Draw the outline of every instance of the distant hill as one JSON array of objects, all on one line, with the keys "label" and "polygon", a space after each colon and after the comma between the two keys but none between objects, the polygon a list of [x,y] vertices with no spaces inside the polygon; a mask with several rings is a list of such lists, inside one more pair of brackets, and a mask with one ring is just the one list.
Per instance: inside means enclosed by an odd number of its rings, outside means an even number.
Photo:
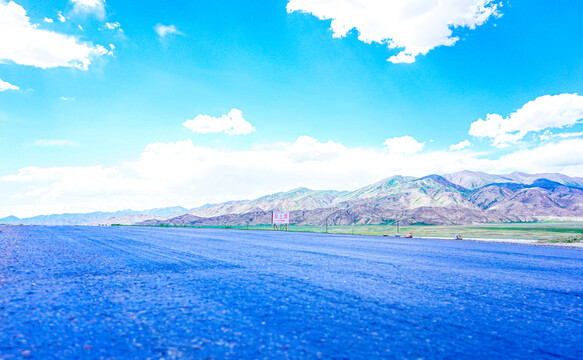
[{"label": "distant hill", "polygon": [[7,216],[9,217],[1,218],[0,220],[0,224],[14,224],[19,223],[20,219],[18,217],[12,216]]},{"label": "distant hill", "polygon": [[281,209],[285,209],[290,211],[297,210],[310,210],[320,208],[327,207],[333,203],[333,201],[347,192],[333,191],[334,190],[324,191],[312,190],[305,188],[298,188],[285,192],[281,192],[269,195],[253,200],[236,201],[228,202],[221,204],[209,205],[191,210],[187,213],[202,217],[211,217],[229,214],[239,214],[258,211],[271,211]]},{"label": "distant hill", "polygon": [[503,183],[512,182],[512,180],[502,175],[493,175],[482,172],[464,171],[443,175],[444,178],[453,183],[468,189],[472,190],[476,189],[495,183]]},{"label": "distant hill", "polygon": [[[135,224],[139,222],[150,220],[157,220],[162,221],[167,219],[168,217],[157,216],[153,215],[145,214],[138,215],[129,215],[115,216],[107,218],[107,219],[92,223],[87,223],[82,225],[91,225],[95,226],[100,225],[131,225]],[[175,213],[169,217],[174,218],[179,214]]]},{"label": "distant hill", "polygon": [[291,211],[291,223],[310,225],[339,224],[388,224],[397,221],[403,224],[465,224],[499,222],[529,222],[544,218],[583,218],[583,179],[559,174],[529,174],[517,172],[500,175],[468,171],[462,171],[457,173],[441,175],[434,174],[422,177],[394,176],[353,191],[315,190],[300,188],[268,195],[252,200],[240,200],[208,205],[188,210],[180,207],[135,211],[127,210],[111,213],[98,212],[85,214],[66,214],[41,216],[25,219],[10,217],[0,221],[10,223],[57,225],[83,224],[198,225],[247,225],[270,224],[272,210]]},{"label": "distant hill", "polygon": [[[171,216],[175,216],[188,210],[182,207],[168,207],[166,208],[158,208],[141,211],[128,210],[124,210],[113,212],[70,213],[46,215],[42,215],[33,217],[20,219],[12,216],[7,218],[0,219],[0,223],[15,223],[29,225],[94,225],[104,223],[122,223],[121,221],[115,220],[111,222],[111,220],[118,218],[132,215],[136,216],[141,215],[147,215],[147,217],[143,217],[133,222],[142,221],[148,218],[155,217],[165,218]],[[6,221],[5,219],[9,219],[14,221]]]}]

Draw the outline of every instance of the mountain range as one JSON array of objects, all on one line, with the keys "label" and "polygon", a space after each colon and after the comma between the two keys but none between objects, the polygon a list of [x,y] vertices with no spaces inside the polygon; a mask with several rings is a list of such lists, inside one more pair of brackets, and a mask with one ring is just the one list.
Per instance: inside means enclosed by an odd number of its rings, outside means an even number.
[{"label": "mountain range", "polygon": [[70,214],[39,216],[33,218],[21,219],[12,217],[0,219],[0,223],[14,223],[56,225],[89,224],[185,225],[198,226],[251,225],[270,224],[272,210],[290,211],[291,223],[305,225],[343,224],[390,224],[398,221],[402,224],[439,224],[443,225],[506,222],[530,222],[552,218],[566,220],[583,219],[583,178],[554,173],[534,174],[515,172],[503,175],[489,174],[481,172],[463,171],[452,174],[432,175],[422,177],[394,176],[353,191],[315,190],[301,188],[269,195],[253,200],[241,200],[203,206],[189,210],[179,207],[138,211],[127,210],[111,213]]},{"label": "mountain range", "polygon": [[115,212],[68,213],[62,214],[42,215],[21,219],[15,216],[11,216],[0,219],[0,224],[4,223],[9,224],[40,225],[91,225],[106,222],[111,219],[117,219],[116,223],[132,224],[139,221],[156,218],[165,219],[188,211],[188,209],[179,206],[175,207],[158,208],[141,211],[127,210],[123,210]]}]

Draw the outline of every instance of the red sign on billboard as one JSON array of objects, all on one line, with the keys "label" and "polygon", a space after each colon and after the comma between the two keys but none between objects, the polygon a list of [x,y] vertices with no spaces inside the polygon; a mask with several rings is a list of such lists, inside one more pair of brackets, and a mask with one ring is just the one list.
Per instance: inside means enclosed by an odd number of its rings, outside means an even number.
[{"label": "red sign on billboard", "polygon": [[289,212],[275,211],[273,211],[272,220],[272,224],[275,225],[285,225],[289,224],[290,219]]}]

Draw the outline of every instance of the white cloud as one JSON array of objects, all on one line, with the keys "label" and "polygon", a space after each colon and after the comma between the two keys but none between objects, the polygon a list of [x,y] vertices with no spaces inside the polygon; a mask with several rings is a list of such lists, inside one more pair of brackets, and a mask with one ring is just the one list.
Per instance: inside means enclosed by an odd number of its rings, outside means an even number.
[{"label": "white cloud", "polygon": [[58,16],[57,14],[58,20],[62,23],[63,23],[67,20],[66,19],[62,14],[63,13],[59,11]]},{"label": "white cloud", "polygon": [[2,92],[8,90],[19,90],[19,87],[4,81],[1,78],[0,80],[0,92]]},{"label": "white cloud", "polygon": [[35,141],[34,145],[40,147],[70,147],[77,146],[77,143],[72,141],[67,140],[45,139],[42,139]]},{"label": "white cloud", "polygon": [[583,132],[575,132],[559,133],[555,134],[551,131],[547,129],[544,133],[539,136],[540,140],[544,141],[548,141],[556,138],[560,138],[564,139],[568,138],[579,137],[583,136]]},{"label": "white cloud", "polygon": [[185,35],[174,26],[176,25],[168,25],[168,26],[160,24],[157,24],[154,28],[155,32],[162,38],[164,38],[169,35],[175,34],[176,35]]},{"label": "white cloud", "polygon": [[103,20],[106,14],[105,7],[105,0],[70,0],[73,5],[73,13],[86,15],[89,14],[95,15],[98,19]]},{"label": "white cloud", "polygon": [[501,167],[520,167],[522,171],[531,172],[558,172],[563,173],[570,168],[578,176],[583,176],[583,139],[569,139],[546,144],[535,148],[527,150],[520,150],[504,156],[500,158],[499,162]]},{"label": "white cloud", "polygon": [[293,163],[300,163],[308,161],[328,161],[339,156],[339,155],[347,149],[342,144],[331,141],[324,143],[319,142],[317,139],[307,136],[300,136],[295,143],[285,149],[288,153],[288,159]]},{"label": "white cloud", "polygon": [[309,136],[301,136],[292,144],[280,143],[243,150],[221,149],[194,145],[191,140],[166,143],[154,143],[147,146],[136,160],[111,166],[49,167],[25,167],[14,173],[0,178],[0,217],[9,215],[30,216],[42,213],[79,212],[99,210],[110,211],[126,208],[143,209],[164,206],[180,205],[188,207],[237,199],[252,198],[301,186],[317,189],[355,189],[395,174],[419,176],[435,173],[448,173],[466,169],[500,173],[517,170],[531,172],[560,172],[575,176],[583,176],[583,163],[580,156],[583,145],[583,139],[564,139],[534,149],[517,151],[498,159],[486,159],[484,154],[470,151],[427,151],[411,154],[386,152],[380,149],[369,149],[345,146],[340,143],[331,141],[323,142]]},{"label": "white cloud", "polygon": [[573,133],[563,133],[555,134],[552,136],[556,137],[561,138],[566,138],[579,137],[583,136],[583,132],[577,132]]},{"label": "white cloud", "polygon": [[74,101],[77,99],[74,97],[60,97],[60,100],[65,101]]},{"label": "white cloud", "polygon": [[54,23],[54,20],[50,18],[46,17],[44,19],[45,22],[50,23]]},{"label": "white cloud", "polygon": [[583,97],[576,94],[561,94],[552,96],[548,95],[542,96],[526,104],[520,109],[505,118],[498,114],[487,114],[486,120],[480,119],[471,124],[469,134],[478,137],[486,137],[492,139],[492,144],[497,147],[504,147],[522,140],[528,132],[534,132],[552,128],[564,128],[577,124],[583,117]]},{"label": "white cloud", "polygon": [[392,154],[412,154],[417,153],[423,150],[425,143],[421,143],[416,140],[410,136],[404,136],[391,138],[386,139],[384,143],[387,151]]},{"label": "white cloud", "polygon": [[34,66],[41,68],[64,67],[75,67],[86,70],[90,64],[93,57],[104,55],[101,45],[95,46],[81,42],[75,37],[40,29],[37,25],[31,24],[24,8],[13,2],[5,3],[0,0],[0,62],[11,62],[22,65]]},{"label": "white cloud", "polygon": [[105,28],[105,29],[114,31],[116,30],[120,32],[121,33],[123,33],[123,30],[119,22],[106,22],[104,26]]},{"label": "white cloud", "polygon": [[243,118],[242,110],[232,108],[227,115],[223,115],[219,118],[214,117],[207,115],[197,115],[194,119],[185,121],[183,125],[194,132],[201,133],[215,133],[224,132],[230,135],[237,135],[248,134],[254,131],[255,129],[250,123]]},{"label": "white cloud", "polygon": [[463,149],[472,145],[471,144],[467,139],[459,143],[451,145],[449,149],[451,151],[455,151]]},{"label": "white cloud", "polygon": [[331,20],[331,28],[335,38],[345,37],[352,29],[358,30],[358,39],[369,44],[373,42],[387,44],[390,49],[401,49],[401,51],[387,60],[396,63],[409,63],[414,62],[417,55],[424,55],[433,48],[440,46],[453,46],[460,38],[453,36],[452,29],[463,27],[473,29],[483,24],[492,16],[499,16],[499,5],[492,0],[419,0],[399,1],[377,0],[289,0],[287,7],[288,12],[299,11],[312,14],[322,20]]}]

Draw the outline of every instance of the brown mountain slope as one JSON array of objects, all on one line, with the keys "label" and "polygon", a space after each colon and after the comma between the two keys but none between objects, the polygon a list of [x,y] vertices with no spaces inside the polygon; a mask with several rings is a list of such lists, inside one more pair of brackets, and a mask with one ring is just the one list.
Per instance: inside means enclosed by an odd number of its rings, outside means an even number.
[{"label": "brown mountain slope", "polygon": [[489,209],[501,213],[511,216],[521,217],[526,215],[535,216],[563,216],[567,217],[578,216],[583,216],[583,190],[561,186],[553,190],[538,188],[528,188],[520,190],[508,198],[501,201]]}]

